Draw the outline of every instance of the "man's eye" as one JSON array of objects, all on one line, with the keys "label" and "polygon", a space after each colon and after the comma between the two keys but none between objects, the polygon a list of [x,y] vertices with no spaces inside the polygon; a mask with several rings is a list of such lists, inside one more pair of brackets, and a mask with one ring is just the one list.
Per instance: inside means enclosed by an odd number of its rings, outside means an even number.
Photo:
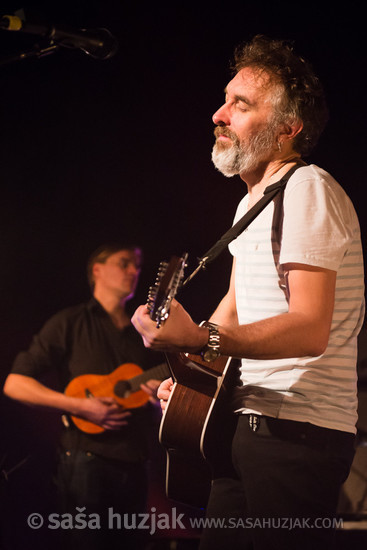
[{"label": "man's eye", "polygon": [[237,108],[242,112],[248,111],[248,106],[244,103],[240,102],[237,104]]},{"label": "man's eye", "polygon": [[121,260],[119,263],[119,267],[122,269],[127,269],[130,265],[134,265],[137,270],[139,270],[141,269],[141,265],[140,264],[130,260]]}]

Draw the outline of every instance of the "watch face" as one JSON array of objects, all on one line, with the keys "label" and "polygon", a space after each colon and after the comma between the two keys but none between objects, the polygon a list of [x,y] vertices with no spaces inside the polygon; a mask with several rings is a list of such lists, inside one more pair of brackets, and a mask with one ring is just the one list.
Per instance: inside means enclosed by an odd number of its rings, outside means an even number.
[{"label": "watch face", "polygon": [[217,350],[213,349],[208,349],[204,352],[203,357],[203,359],[208,362],[213,361],[219,356],[219,352]]}]

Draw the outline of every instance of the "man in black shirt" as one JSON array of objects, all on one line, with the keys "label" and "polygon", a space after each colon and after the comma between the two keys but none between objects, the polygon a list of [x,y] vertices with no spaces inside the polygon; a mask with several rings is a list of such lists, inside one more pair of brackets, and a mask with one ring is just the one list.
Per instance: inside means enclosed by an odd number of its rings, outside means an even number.
[{"label": "man in black shirt", "polygon": [[[94,295],[89,302],[63,310],[49,319],[33,340],[28,350],[18,354],[4,386],[5,394],[26,404],[53,408],[61,411],[66,425],[61,435],[57,482],[58,493],[61,499],[62,510],[74,515],[83,507],[84,514],[99,513],[101,529],[73,529],[68,532],[76,548],[88,544],[89,549],[112,547],[114,541],[128,549],[141,548],[140,532],[133,529],[114,529],[111,523],[111,514],[127,515],[127,522],[131,523],[133,515],[144,511],[147,491],[145,464],[148,454],[150,432],[153,427],[156,391],[166,369],[163,365],[161,375],[146,373],[146,382],[140,386],[146,394],[146,405],[128,410],[110,392],[86,388],[84,392],[71,395],[64,391],[70,381],[82,375],[97,375],[93,380],[104,380],[121,365],[135,364],[145,371],[162,362],[162,356],[145,350],[140,336],[131,324],[126,308],[127,301],[133,296],[140,272],[141,252],[138,248],[117,244],[101,247],[93,253],[88,263],[88,278]],[[57,391],[46,386],[41,380],[50,371],[56,372],[62,391]],[[76,427],[75,422],[82,421],[81,429]],[[92,426],[99,433],[89,433]]]}]

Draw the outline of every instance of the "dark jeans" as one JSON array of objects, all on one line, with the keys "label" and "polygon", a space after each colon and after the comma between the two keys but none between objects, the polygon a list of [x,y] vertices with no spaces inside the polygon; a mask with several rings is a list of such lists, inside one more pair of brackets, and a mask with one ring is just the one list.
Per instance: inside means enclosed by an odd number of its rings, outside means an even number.
[{"label": "dark jeans", "polygon": [[354,456],[354,434],[321,428],[305,423],[261,417],[257,432],[251,428],[249,415],[240,415],[232,446],[233,471],[213,481],[206,518],[224,522],[223,526],[207,526],[202,535],[200,550],[222,550],[227,547],[233,550],[326,550],[332,547],[336,511],[340,488],[347,476]]},{"label": "dark jeans", "polygon": [[[109,549],[140,550],[144,547],[146,533],[137,529],[129,528],[125,529],[124,525],[132,526],[139,513],[144,513],[146,504],[147,484],[146,472],[143,464],[131,464],[107,459],[81,451],[69,451],[61,454],[57,474],[57,489],[60,513],[69,514],[73,517],[73,528],[63,528],[58,530],[61,537],[61,548],[70,550],[87,548],[91,550]],[[81,521],[76,520],[78,514],[85,514],[84,519],[86,525]]]}]

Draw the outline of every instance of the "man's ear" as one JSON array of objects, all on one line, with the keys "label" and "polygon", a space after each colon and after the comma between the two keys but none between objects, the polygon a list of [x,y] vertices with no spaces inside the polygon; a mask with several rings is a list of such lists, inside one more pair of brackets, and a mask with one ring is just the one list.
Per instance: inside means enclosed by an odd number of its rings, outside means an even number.
[{"label": "man's ear", "polygon": [[98,276],[100,272],[100,264],[96,263],[92,266],[92,273],[94,281],[95,281]]},{"label": "man's ear", "polygon": [[284,124],[283,128],[280,133],[278,137],[282,137],[281,141],[291,140],[293,139],[302,131],[303,127],[303,123],[301,120],[297,120],[293,122],[295,123],[289,124]]}]

